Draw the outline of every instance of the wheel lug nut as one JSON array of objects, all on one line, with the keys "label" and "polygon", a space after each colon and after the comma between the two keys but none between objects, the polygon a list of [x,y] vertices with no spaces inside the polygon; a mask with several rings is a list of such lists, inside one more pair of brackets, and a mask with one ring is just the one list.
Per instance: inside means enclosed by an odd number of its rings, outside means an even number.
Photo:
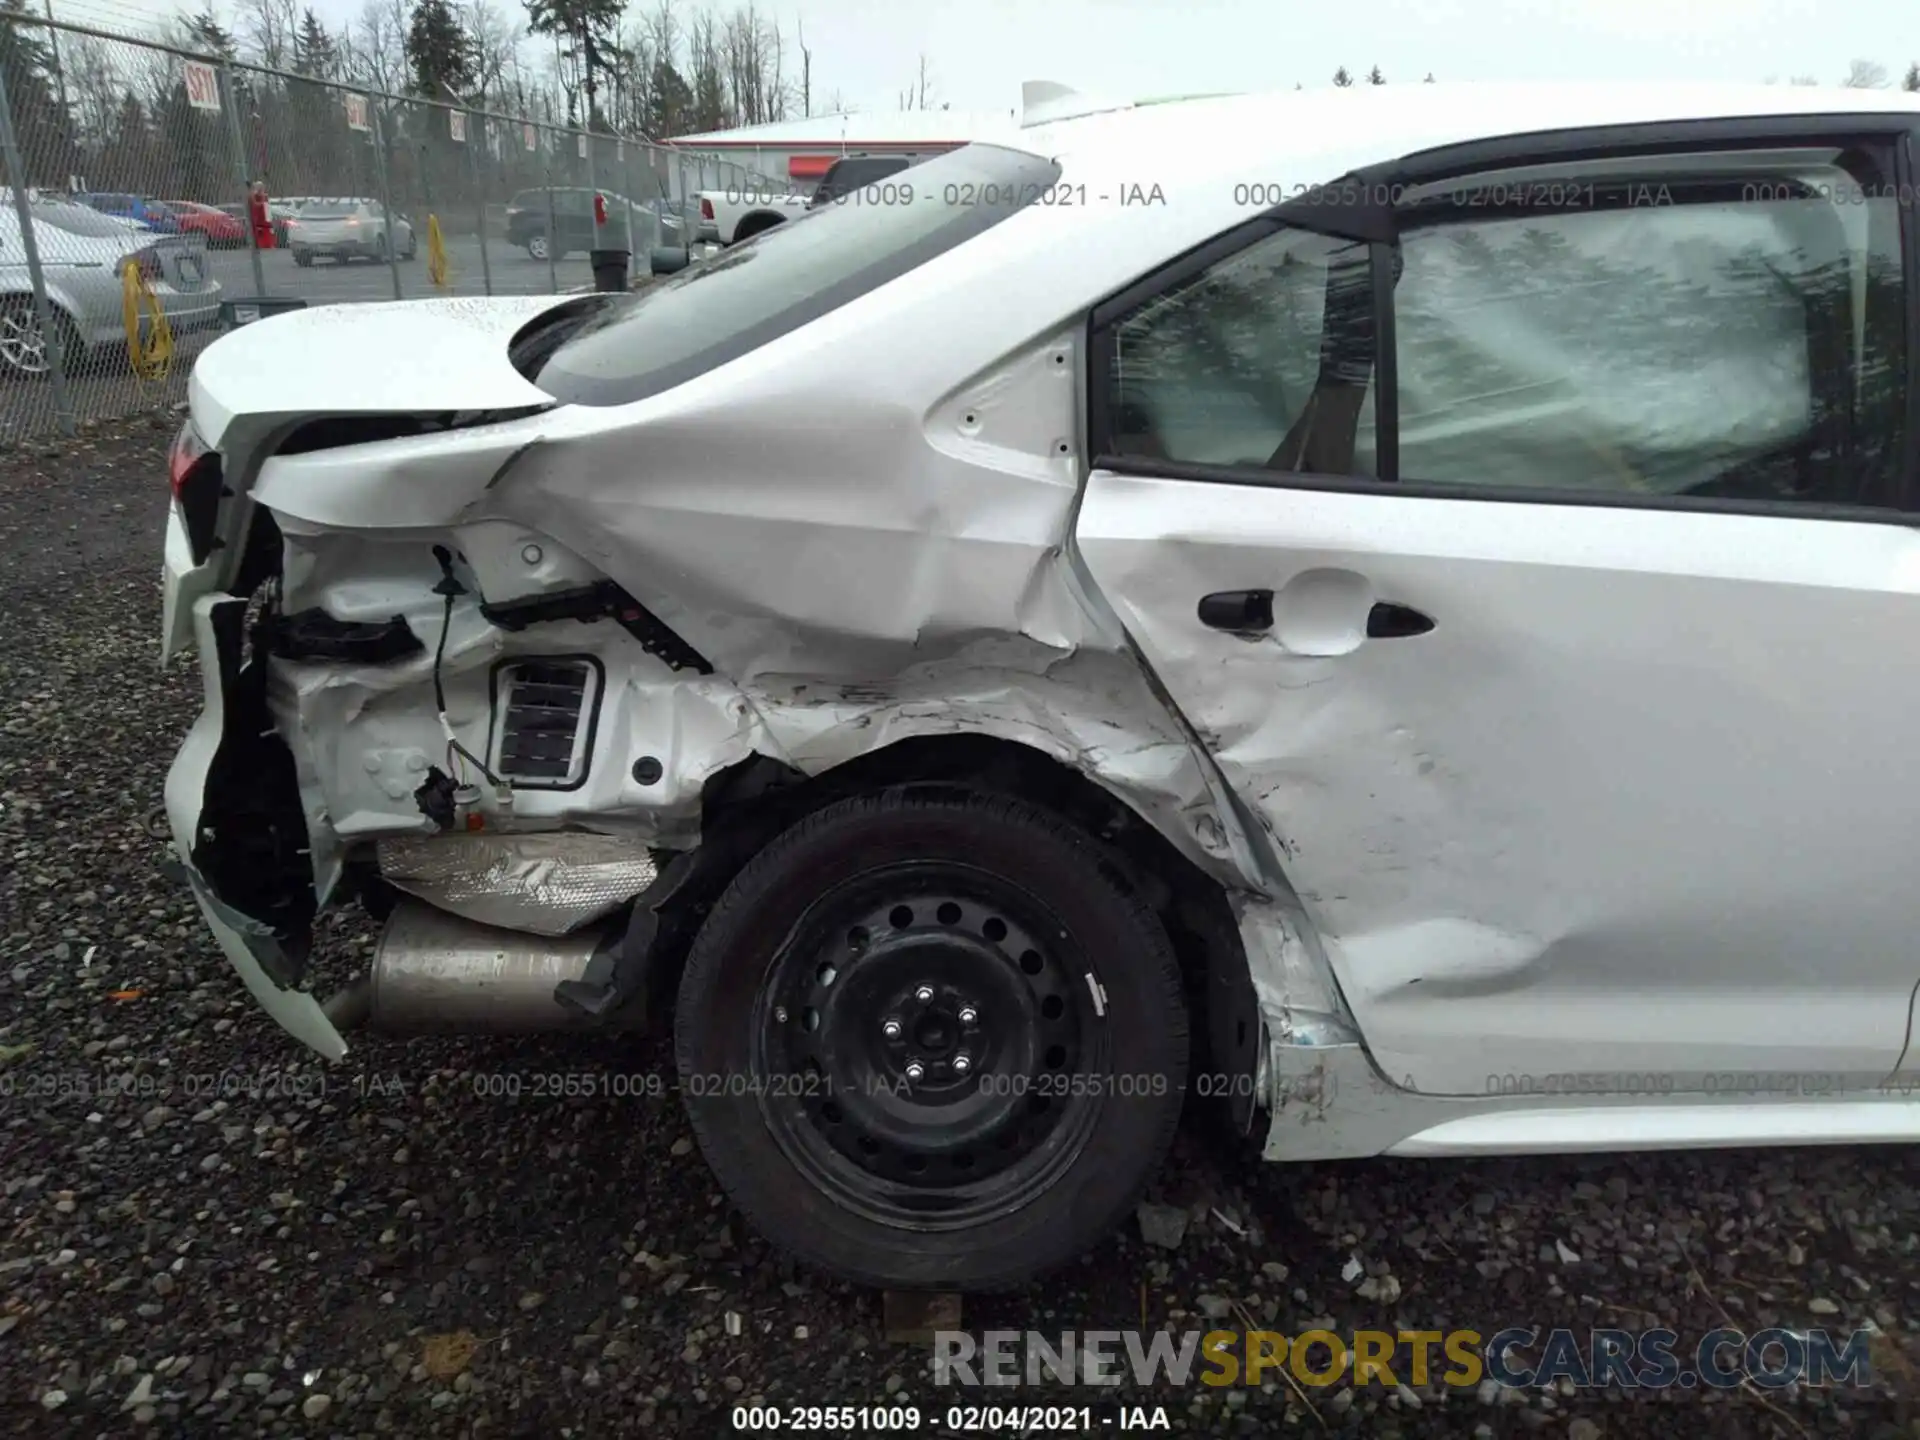
[{"label": "wheel lug nut", "polygon": [[915,990],[915,999],[922,1004],[930,1003],[934,998],[934,991],[930,986],[922,985]]},{"label": "wheel lug nut", "polygon": [[788,1013],[785,1007],[777,1007],[774,1012],[774,1017],[777,1023],[785,1024],[788,1020]]},{"label": "wheel lug nut", "polygon": [[906,1078],[911,1082],[917,1082],[924,1078],[925,1070],[919,1061],[909,1062],[905,1069]]},{"label": "wheel lug nut", "polygon": [[973,1006],[966,1006],[959,1011],[958,1018],[963,1025],[973,1025],[978,1019],[978,1012]]},{"label": "wheel lug nut", "polygon": [[898,1039],[903,1034],[901,1023],[896,1019],[889,1018],[884,1022],[882,1027],[884,1036],[889,1039]]},{"label": "wheel lug nut", "polygon": [[964,1075],[970,1072],[971,1066],[970,1056],[963,1052],[956,1055],[951,1062],[954,1073]]}]

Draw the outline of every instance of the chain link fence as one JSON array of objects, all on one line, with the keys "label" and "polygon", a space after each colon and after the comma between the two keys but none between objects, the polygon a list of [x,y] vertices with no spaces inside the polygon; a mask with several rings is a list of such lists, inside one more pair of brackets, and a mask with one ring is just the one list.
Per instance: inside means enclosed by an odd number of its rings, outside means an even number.
[{"label": "chain link fence", "polygon": [[[642,275],[652,246],[694,241],[700,190],[787,187],[723,159],[631,137],[575,130],[545,118],[435,103],[9,13],[0,20],[0,445],[181,400],[194,354],[226,326],[286,306],[373,302],[444,295],[524,295],[591,289],[596,192],[606,201],[602,236],[626,242]],[[266,233],[252,191],[264,186]]]}]

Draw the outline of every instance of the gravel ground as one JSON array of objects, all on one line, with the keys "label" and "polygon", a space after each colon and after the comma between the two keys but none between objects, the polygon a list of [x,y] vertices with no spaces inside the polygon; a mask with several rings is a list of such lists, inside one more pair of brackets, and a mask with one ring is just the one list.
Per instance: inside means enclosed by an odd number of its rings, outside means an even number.
[{"label": "gravel ground", "polygon": [[[70,445],[0,454],[0,1064],[0,1426],[16,1434],[717,1436],[732,1403],[918,1402],[933,1422],[959,1396],[929,1383],[926,1351],[886,1341],[880,1298],[796,1271],[738,1225],[696,1154],[678,1104],[670,1098],[482,1099],[476,1075],[594,1070],[665,1090],[672,1064],[663,1042],[368,1041],[338,1068],[305,1058],[247,998],[180,891],[155,869],[161,850],[145,829],[174,747],[199,701],[189,666],[156,666],[165,417],[92,430]],[[1381,1389],[1159,1393],[1176,1430],[1204,1434],[1676,1436],[1920,1435],[1902,1378],[1915,1312],[1920,1197],[1911,1151],[1898,1148],[1541,1161],[1265,1166],[1213,1140],[1196,1119],[1153,1198],[1192,1217],[1175,1249],[1148,1247],[1137,1227],[1028,1293],[967,1301],[969,1328],[1060,1329],[1267,1323],[1284,1330],[1670,1326],[1690,1340],[1720,1325],[1883,1329],[1875,1389],[1648,1396]],[[321,968],[337,978],[366,954],[365,925],[342,919],[324,935]],[[245,1083],[215,1099],[222,1074]]]}]

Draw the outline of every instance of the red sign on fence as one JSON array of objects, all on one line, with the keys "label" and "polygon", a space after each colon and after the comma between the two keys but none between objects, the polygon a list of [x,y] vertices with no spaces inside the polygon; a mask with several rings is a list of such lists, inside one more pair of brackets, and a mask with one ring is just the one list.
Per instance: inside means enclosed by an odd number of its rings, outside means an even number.
[{"label": "red sign on fence", "polygon": [[363,94],[349,93],[344,96],[344,104],[347,124],[350,129],[361,131],[370,131],[367,98]]},{"label": "red sign on fence", "polygon": [[525,147],[528,152],[534,152],[538,149],[537,131],[533,123],[523,124],[523,134]]},{"label": "red sign on fence", "polygon": [[183,62],[185,92],[189,104],[192,108],[217,112],[222,108],[217,73],[213,66],[202,62],[188,60]]}]

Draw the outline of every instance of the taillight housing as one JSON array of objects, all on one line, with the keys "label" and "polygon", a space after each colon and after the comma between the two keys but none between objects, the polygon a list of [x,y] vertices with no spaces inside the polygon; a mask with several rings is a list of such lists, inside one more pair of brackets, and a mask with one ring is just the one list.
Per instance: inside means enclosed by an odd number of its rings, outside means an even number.
[{"label": "taillight housing", "polygon": [[703,196],[700,200],[700,218],[704,221],[714,221],[715,213],[711,199]]},{"label": "taillight housing", "polygon": [[225,490],[220,455],[205,445],[189,421],[181,429],[170,447],[168,461],[170,489],[180,507],[193,561],[197,565],[203,563],[218,545],[217,528],[219,506]]}]

